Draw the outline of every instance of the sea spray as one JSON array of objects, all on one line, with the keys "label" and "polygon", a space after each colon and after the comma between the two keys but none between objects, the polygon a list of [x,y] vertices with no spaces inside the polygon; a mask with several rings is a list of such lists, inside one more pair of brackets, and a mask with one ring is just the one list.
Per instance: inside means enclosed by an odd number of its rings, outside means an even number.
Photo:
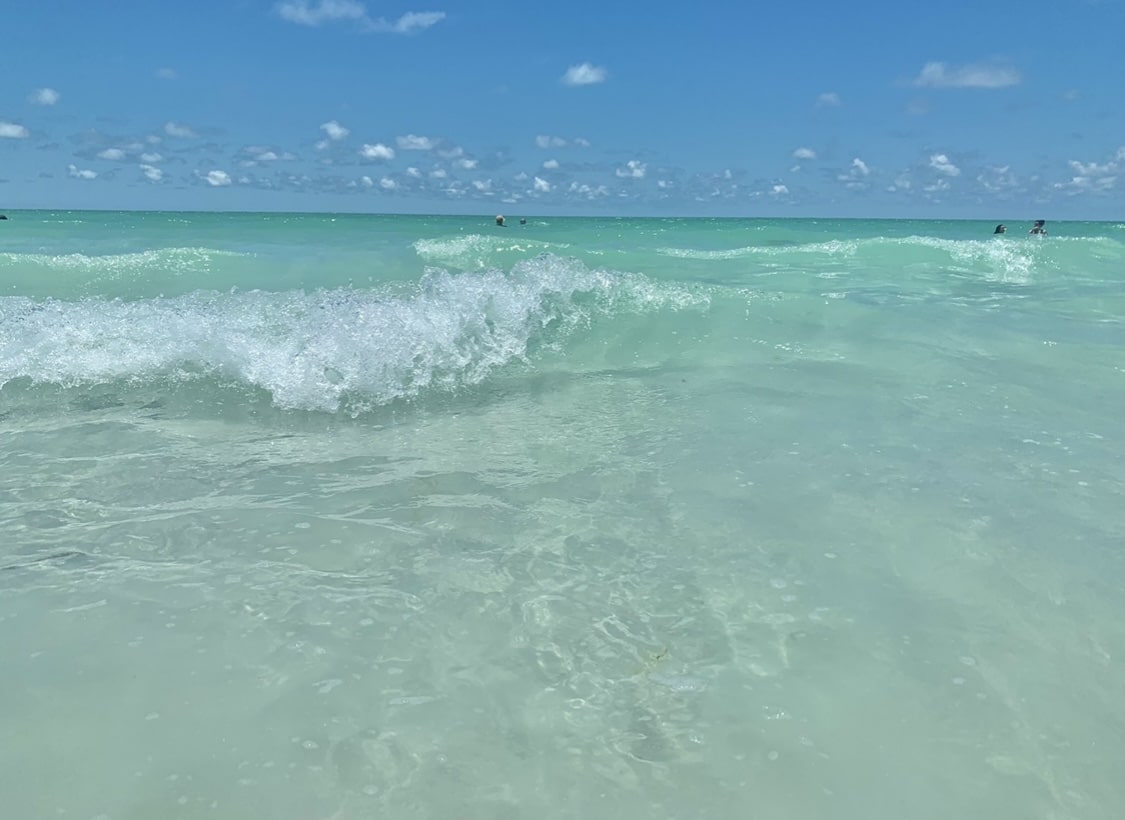
[{"label": "sea spray", "polygon": [[357,406],[379,405],[432,390],[446,391],[479,383],[497,368],[526,357],[532,344],[552,336],[562,337],[599,315],[706,303],[708,297],[698,289],[654,284],[641,275],[595,270],[559,257],[544,255],[516,264],[510,272],[455,273],[432,268],[405,295],[400,287],[273,292],[203,291],[175,297],[136,300],[0,298],[0,385],[21,378],[32,382],[75,385],[127,380],[225,378],[266,390],[281,407],[333,411],[349,400]]}]

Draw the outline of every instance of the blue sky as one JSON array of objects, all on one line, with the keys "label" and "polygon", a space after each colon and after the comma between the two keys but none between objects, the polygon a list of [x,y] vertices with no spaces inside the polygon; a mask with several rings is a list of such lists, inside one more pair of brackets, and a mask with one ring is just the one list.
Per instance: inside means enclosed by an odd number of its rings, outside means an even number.
[{"label": "blue sky", "polygon": [[1125,215],[1125,11],[1120,0],[917,4],[744,3],[494,3],[333,0],[199,0],[187,3],[2,0],[4,79],[0,87],[0,208],[100,208],[550,214],[698,214],[1122,219]]}]

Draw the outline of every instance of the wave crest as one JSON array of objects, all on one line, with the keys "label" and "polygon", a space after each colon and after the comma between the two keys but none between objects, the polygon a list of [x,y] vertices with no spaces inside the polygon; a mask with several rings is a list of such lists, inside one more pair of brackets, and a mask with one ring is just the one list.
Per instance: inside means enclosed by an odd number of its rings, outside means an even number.
[{"label": "wave crest", "polygon": [[458,274],[431,269],[410,294],[348,288],[310,292],[195,292],[182,296],[131,301],[88,299],[76,302],[0,297],[0,387],[14,380],[70,385],[157,378],[194,379],[214,375],[268,390],[276,403],[284,408],[335,411],[343,408],[356,412],[434,389],[447,390],[479,383],[500,366],[528,357],[530,346],[550,328],[565,333],[599,313],[676,308],[707,303],[707,296],[679,287],[659,285],[642,276],[588,269],[572,261],[546,256],[517,264],[509,274],[498,270]]},{"label": "wave crest", "polygon": [[1026,282],[1036,275],[1082,270],[1106,261],[1125,259],[1125,245],[1108,237],[1051,237],[1047,239],[1011,237],[965,240],[920,236],[899,237],[880,237],[845,239],[789,245],[753,245],[727,249],[659,248],[658,252],[665,256],[700,261],[754,260],[770,271],[789,269],[814,272],[829,265],[836,271],[895,273],[912,269],[978,274],[986,278],[1014,282]]},{"label": "wave crest", "polygon": [[496,264],[497,255],[510,254],[524,256],[530,253],[543,253],[566,249],[570,246],[565,243],[554,243],[524,238],[510,233],[501,235],[468,234],[459,236],[417,240],[413,245],[416,254],[428,262],[469,270],[487,268]]}]

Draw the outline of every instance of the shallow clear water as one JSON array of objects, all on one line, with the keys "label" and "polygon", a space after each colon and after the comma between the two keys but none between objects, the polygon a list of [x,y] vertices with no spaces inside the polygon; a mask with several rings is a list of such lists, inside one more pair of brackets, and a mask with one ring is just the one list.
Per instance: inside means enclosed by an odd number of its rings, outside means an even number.
[{"label": "shallow clear water", "polygon": [[1117,818],[1123,801],[1125,514],[1125,227],[1105,224],[1052,224],[1049,238],[990,237],[991,224],[929,222],[537,219],[501,231],[476,218],[22,212],[3,225],[0,282],[0,773],[11,817],[148,818],[865,818]]}]

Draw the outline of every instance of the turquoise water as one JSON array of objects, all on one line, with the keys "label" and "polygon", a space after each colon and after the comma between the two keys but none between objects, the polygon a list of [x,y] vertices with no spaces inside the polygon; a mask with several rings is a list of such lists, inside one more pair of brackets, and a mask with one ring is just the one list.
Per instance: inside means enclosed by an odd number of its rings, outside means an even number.
[{"label": "turquoise water", "polygon": [[786,818],[1119,818],[1125,797],[1119,766],[1125,754],[1125,224],[1051,223],[1049,237],[991,236],[992,222],[535,219],[499,230],[488,218],[208,214],[10,212],[0,228],[0,790],[9,817],[129,818]]}]

